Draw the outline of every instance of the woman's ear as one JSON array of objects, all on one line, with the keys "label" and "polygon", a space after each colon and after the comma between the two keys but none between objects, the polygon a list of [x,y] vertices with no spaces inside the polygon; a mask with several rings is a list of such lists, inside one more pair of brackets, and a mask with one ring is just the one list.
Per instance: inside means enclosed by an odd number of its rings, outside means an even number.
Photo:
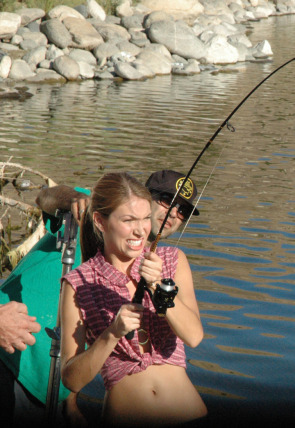
[{"label": "woman's ear", "polygon": [[98,230],[101,232],[104,232],[104,219],[102,215],[98,212],[97,211],[93,213],[93,222]]}]

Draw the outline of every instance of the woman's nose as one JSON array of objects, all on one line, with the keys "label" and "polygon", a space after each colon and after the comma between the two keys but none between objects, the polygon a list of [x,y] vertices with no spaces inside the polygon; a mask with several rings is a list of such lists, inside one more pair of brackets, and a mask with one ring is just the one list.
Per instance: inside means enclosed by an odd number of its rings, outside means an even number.
[{"label": "woman's nose", "polygon": [[136,225],[134,232],[140,236],[143,236],[144,232],[143,224],[141,222],[137,222]]}]

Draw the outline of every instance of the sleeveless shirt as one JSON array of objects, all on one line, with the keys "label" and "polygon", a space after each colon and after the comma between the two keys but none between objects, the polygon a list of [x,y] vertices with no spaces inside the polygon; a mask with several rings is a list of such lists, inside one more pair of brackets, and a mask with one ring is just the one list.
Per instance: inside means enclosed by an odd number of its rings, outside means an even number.
[{"label": "sleeveless shirt", "polygon": [[[126,284],[130,281],[130,277],[138,283],[140,279],[138,269],[143,256],[149,249],[145,248],[142,253],[133,263],[129,277],[107,262],[100,251],[92,258],[67,274],[61,279],[66,279],[74,289],[85,327],[87,344],[90,346],[95,340],[114,320],[121,306],[130,302],[131,298]],[[184,344],[173,332],[165,318],[157,315],[149,294],[146,290],[142,303],[144,309],[142,326],[147,332],[150,340],[151,350],[142,354],[139,347],[137,330],[132,340],[122,337],[102,367],[101,372],[105,387],[108,391],[126,375],[141,372],[151,365],[155,364],[159,365],[170,364],[186,368]],[[162,278],[174,278],[178,261],[178,249],[171,247],[159,247],[156,251],[163,261],[162,272]]]}]

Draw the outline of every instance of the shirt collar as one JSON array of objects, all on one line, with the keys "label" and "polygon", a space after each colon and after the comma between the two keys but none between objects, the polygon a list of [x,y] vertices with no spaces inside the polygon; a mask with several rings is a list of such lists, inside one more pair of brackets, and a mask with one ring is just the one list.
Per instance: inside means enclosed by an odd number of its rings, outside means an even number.
[{"label": "shirt collar", "polygon": [[131,267],[130,276],[128,276],[121,272],[107,261],[106,261],[104,256],[101,252],[101,250],[98,250],[97,254],[92,258],[92,262],[94,269],[99,271],[99,275],[107,280],[111,282],[116,282],[120,286],[125,286],[130,280],[130,278],[138,282],[140,281],[139,267],[140,263],[146,252],[150,251],[149,248],[144,248],[140,256],[135,259]]}]

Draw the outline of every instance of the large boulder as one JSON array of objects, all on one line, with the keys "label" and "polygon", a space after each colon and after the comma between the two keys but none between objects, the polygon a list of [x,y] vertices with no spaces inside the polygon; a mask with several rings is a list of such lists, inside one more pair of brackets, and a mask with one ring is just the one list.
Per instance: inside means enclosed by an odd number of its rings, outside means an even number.
[{"label": "large boulder", "polygon": [[200,1],[196,0],[141,0],[141,5],[147,8],[152,11],[157,10],[165,11],[172,15],[176,19],[185,19],[189,20],[193,19],[199,15],[204,12],[204,8]]},{"label": "large boulder", "polygon": [[72,38],[70,33],[60,20],[56,18],[50,19],[41,23],[40,30],[45,34],[49,41],[51,43],[62,49],[68,47],[72,42]]},{"label": "large boulder", "polygon": [[235,63],[239,61],[239,55],[238,51],[234,46],[230,44],[224,36],[214,36],[207,45],[206,61],[211,64],[226,64]]},{"label": "large boulder", "polygon": [[117,76],[124,78],[122,79],[131,80],[138,80],[143,79],[144,76],[135,68],[129,63],[125,62],[121,62],[119,61],[114,64],[114,70]]},{"label": "large boulder", "polygon": [[86,19],[81,19],[73,17],[68,17],[63,20],[63,24],[71,35],[72,41],[70,44],[70,46],[83,49],[91,50],[98,46],[99,44],[103,43],[103,38],[91,24],[91,23],[85,20]]},{"label": "large boulder", "polygon": [[8,77],[10,70],[12,62],[11,58],[7,55],[0,55],[0,78],[4,78],[5,79]]},{"label": "large boulder", "polygon": [[58,73],[70,81],[73,80],[77,80],[80,74],[80,68],[77,62],[73,59],[66,55],[62,56],[60,56],[55,59],[53,63],[53,69]]},{"label": "large boulder", "polygon": [[37,8],[30,8],[24,7],[22,8],[17,10],[16,13],[18,13],[21,17],[21,23],[24,27],[25,26],[32,22],[42,18],[45,16],[45,12],[43,9]]},{"label": "large boulder", "polygon": [[103,8],[94,0],[87,0],[86,2],[86,6],[89,17],[101,19],[103,22],[106,18],[106,14]]},{"label": "large boulder", "polygon": [[21,59],[16,59],[18,60],[13,61],[11,67],[9,75],[9,78],[16,80],[25,80],[30,77],[35,76],[35,74],[31,69],[27,62]]},{"label": "large boulder", "polygon": [[143,50],[137,55],[137,60],[140,60],[142,64],[146,65],[154,74],[161,75],[169,74],[171,73],[172,65],[170,60],[166,57],[159,53],[152,50],[148,48],[147,48]]},{"label": "large boulder", "polygon": [[47,19],[58,19],[61,21],[68,17],[72,17],[76,18],[85,19],[81,13],[75,9],[67,6],[59,5],[61,6],[57,6],[50,10],[46,16]]},{"label": "large boulder", "polygon": [[171,53],[176,54],[188,59],[188,58],[199,59],[203,58],[205,54],[205,49],[204,45],[195,34],[192,28],[187,25],[184,21],[172,21],[168,20],[166,21],[158,21],[153,23],[147,30],[150,40],[155,43],[164,44]]},{"label": "large boulder", "polygon": [[0,39],[4,38],[11,39],[16,33],[21,24],[21,17],[19,14],[13,13],[4,12],[0,12]]},{"label": "large boulder", "polygon": [[131,37],[128,31],[123,27],[119,25],[115,24],[101,22],[101,21],[93,19],[94,20],[89,20],[89,21],[102,37],[104,41],[108,41],[114,39],[124,39],[129,40]]}]

